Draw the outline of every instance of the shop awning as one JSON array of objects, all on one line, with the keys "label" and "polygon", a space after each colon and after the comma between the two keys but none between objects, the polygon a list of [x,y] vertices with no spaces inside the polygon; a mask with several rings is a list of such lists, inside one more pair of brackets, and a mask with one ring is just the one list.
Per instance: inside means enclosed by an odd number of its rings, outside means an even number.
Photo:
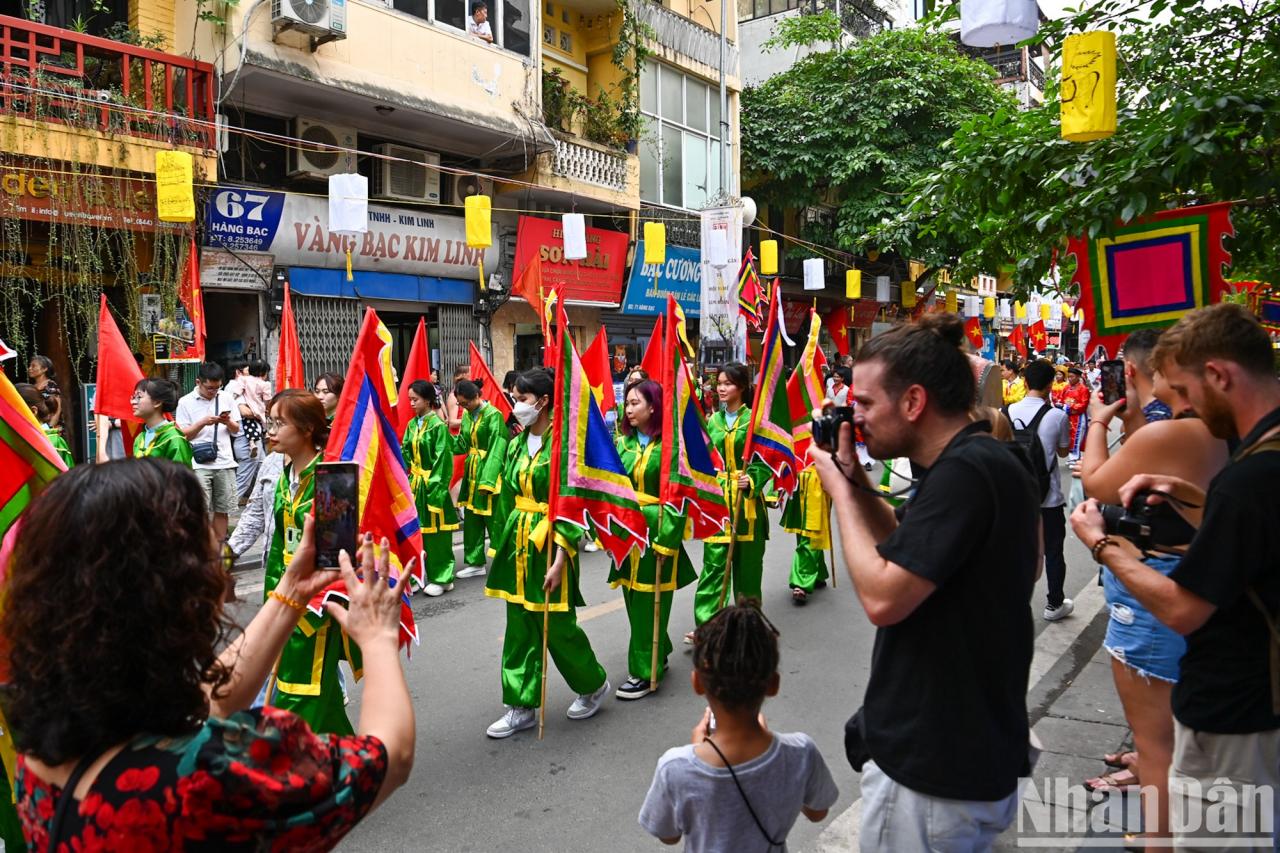
[{"label": "shop awning", "polygon": [[354,281],[347,281],[345,270],[303,267],[289,267],[289,283],[292,290],[300,295],[458,304],[474,305],[475,281],[383,272],[354,270]]}]

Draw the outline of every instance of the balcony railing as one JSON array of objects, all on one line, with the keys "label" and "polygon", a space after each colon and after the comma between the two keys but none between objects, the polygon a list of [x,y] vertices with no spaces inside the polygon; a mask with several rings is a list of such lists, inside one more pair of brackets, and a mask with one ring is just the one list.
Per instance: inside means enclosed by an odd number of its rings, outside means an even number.
[{"label": "balcony railing", "polygon": [[556,135],[551,170],[554,175],[599,186],[619,192],[625,192],[627,188],[627,160],[625,155],[573,142]]},{"label": "balcony railing", "polygon": [[210,64],[0,14],[0,113],[34,120],[212,150],[216,144],[214,84],[214,68]]}]

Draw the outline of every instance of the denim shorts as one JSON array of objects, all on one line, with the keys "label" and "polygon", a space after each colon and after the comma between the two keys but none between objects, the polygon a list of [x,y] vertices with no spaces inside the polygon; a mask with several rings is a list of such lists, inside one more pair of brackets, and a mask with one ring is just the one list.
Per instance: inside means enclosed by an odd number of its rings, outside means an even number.
[{"label": "denim shorts", "polygon": [[[1115,659],[1133,669],[1143,677],[1160,679],[1172,683],[1178,681],[1180,661],[1186,649],[1185,639],[1160,621],[1136,600],[1109,568],[1102,569],[1105,600],[1111,613],[1103,646]],[[1179,563],[1178,557],[1149,557],[1142,562],[1167,576]]]}]

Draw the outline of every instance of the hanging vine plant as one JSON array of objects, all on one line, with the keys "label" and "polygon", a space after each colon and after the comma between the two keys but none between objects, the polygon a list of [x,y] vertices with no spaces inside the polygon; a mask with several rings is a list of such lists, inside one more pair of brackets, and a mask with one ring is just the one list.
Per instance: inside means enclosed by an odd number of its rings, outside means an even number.
[{"label": "hanging vine plant", "polygon": [[652,54],[647,43],[657,35],[653,28],[639,18],[630,0],[616,0],[617,7],[622,16],[620,30],[611,55],[612,63],[622,71],[622,77],[617,86],[619,98],[619,130],[630,143],[639,139],[643,124],[640,110],[639,95],[640,78],[645,62]]}]

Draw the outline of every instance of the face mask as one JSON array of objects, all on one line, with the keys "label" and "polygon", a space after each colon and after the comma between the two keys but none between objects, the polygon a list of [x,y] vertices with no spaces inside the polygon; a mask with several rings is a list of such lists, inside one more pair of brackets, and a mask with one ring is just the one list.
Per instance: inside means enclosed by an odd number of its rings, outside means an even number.
[{"label": "face mask", "polygon": [[517,421],[524,427],[529,427],[536,421],[541,410],[538,406],[532,405],[523,401],[515,402],[513,409],[513,414]]}]

